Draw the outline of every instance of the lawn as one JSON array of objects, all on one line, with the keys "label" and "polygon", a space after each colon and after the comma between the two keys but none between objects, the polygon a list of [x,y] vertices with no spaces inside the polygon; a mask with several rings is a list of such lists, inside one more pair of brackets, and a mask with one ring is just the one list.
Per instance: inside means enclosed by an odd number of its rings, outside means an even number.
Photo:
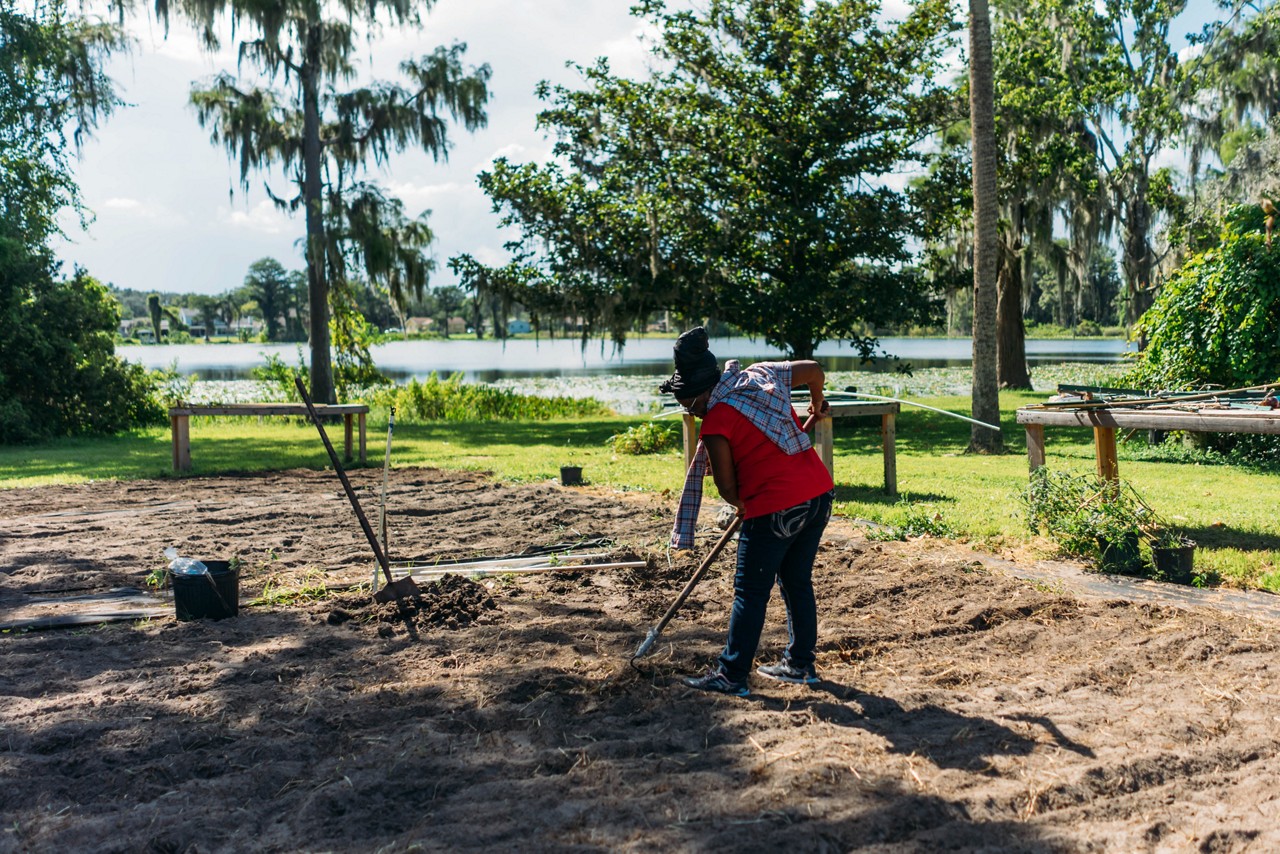
[{"label": "lawn", "polygon": [[[1029,533],[1021,518],[1018,498],[1028,475],[1023,431],[1014,423],[1016,407],[1044,400],[1044,393],[1002,393],[1002,424],[1008,453],[996,457],[965,454],[970,426],[955,418],[905,405],[897,426],[898,497],[884,495],[878,418],[839,422],[834,432],[838,514],[882,526],[899,527],[909,518],[932,520],[934,528],[991,550],[1018,545],[1051,554],[1051,545]],[[1212,570],[1225,585],[1280,590],[1280,532],[1275,508],[1280,505],[1280,475],[1241,466],[1213,463],[1174,444],[1153,450],[1140,432],[1119,445],[1120,473],[1159,514],[1198,541],[1197,570]],[[538,422],[396,423],[391,464],[486,471],[513,483],[556,479],[561,465],[581,466],[589,484],[623,490],[678,491],[683,480],[680,449],[652,455],[617,455],[607,443],[610,437],[647,420],[646,415]],[[108,438],[68,440],[42,445],[0,448],[0,489],[107,479],[176,477],[170,470],[171,451],[168,429],[155,428]],[[296,419],[193,418],[191,423],[192,477],[220,472],[324,467],[329,461],[313,427]],[[1083,428],[1046,430],[1047,464],[1057,470],[1090,473],[1094,470],[1092,434]],[[381,465],[385,445],[386,415],[375,412],[369,420],[369,465]],[[968,415],[968,399],[953,397],[923,398],[918,402]]]}]

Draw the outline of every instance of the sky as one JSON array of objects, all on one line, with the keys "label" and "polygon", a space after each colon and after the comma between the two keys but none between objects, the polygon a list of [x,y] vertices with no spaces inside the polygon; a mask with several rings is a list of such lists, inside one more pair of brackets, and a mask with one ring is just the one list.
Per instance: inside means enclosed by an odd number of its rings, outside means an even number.
[{"label": "sky", "polygon": [[[200,126],[187,100],[192,83],[235,66],[234,42],[227,39],[218,55],[205,52],[181,23],[175,22],[167,37],[158,23],[141,16],[128,24],[136,40],[132,51],[113,58],[108,68],[126,102],[83,147],[75,168],[83,199],[94,218],[85,232],[70,215],[62,223],[69,239],[56,242],[55,249],[68,268],[75,263],[103,282],[142,291],[217,294],[240,286],[250,263],[270,255],[292,270],[303,266],[297,242],[303,231],[302,217],[277,211],[262,187],[266,179],[279,196],[292,196],[291,188],[280,175],[252,174],[248,192],[240,186],[238,168]],[[394,78],[397,62],[458,41],[467,43],[466,64],[492,66],[488,126],[472,135],[453,126],[448,162],[436,162],[419,151],[393,155],[389,167],[370,175],[404,202],[407,214],[430,209],[429,223],[437,238],[432,250],[438,266],[431,286],[455,284],[446,260],[465,251],[487,264],[505,262],[505,235],[475,179],[499,155],[517,162],[544,161],[552,144],[534,125],[540,103],[533,90],[541,79],[572,85],[580,78],[565,63],[589,64],[604,55],[618,75],[641,76],[647,59],[647,24],[628,14],[633,0],[438,0],[420,31],[387,29],[375,44],[359,48],[357,61],[375,77]],[[1214,14],[1212,0],[1190,0],[1179,35],[1202,26]],[[884,3],[887,15],[903,7],[901,0]]]},{"label": "sky", "polygon": [[[235,66],[234,44],[224,44],[221,54],[210,56],[178,22],[166,38],[157,23],[143,19],[129,22],[137,43],[130,55],[113,58],[108,68],[128,106],[117,110],[82,148],[75,175],[94,220],[83,233],[72,216],[62,222],[69,239],[54,246],[65,265],[79,264],[101,281],[143,291],[217,294],[241,285],[249,264],[267,255],[293,270],[304,266],[296,242],[303,232],[303,218],[276,211],[263,189],[263,174],[253,175],[248,193],[240,187],[238,168],[200,126],[188,100],[191,83]],[[431,209],[430,224],[438,240],[432,249],[439,267],[431,286],[455,283],[445,264],[449,257],[466,252],[490,264],[505,260],[497,218],[475,179],[499,155],[521,162],[546,159],[551,144],[534,126],[540,104],[533,91],[540,79],[569,84],[579,79],[565,61],[587,64],[604,55],[618,73],[642,74],[648,53],[640,38],[646,24],[628,15],[631,0],[438,0],[422,31],[386,31],[373,48],[362,45],[357,61],[383,79],[394,78],[397,62],[458,40],[467,44],[466,65],[490,64],[493,71],[488,126],[472,135],[454,126],[448,162],[436,162],[419,151],[393,155],[389,169],[372,171],[371,176],[405,202],[406,214]],[[277,195],[292,196],[289,185],[279,176],[270,183]]]}]

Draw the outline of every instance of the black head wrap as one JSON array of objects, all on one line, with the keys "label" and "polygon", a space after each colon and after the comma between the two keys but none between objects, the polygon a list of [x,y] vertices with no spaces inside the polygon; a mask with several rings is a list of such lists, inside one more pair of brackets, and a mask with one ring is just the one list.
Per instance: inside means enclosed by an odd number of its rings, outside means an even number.
[{"label": "black head wrap", "polygon": [[721,375],[715,356],[709,350],[709,339],[704,327],[697,327],[680,335],[674,346],[675,371],[670,379],[662,383],[659,390],[664,393],[672,394],[679,399],[695,398],[716,385]]}]

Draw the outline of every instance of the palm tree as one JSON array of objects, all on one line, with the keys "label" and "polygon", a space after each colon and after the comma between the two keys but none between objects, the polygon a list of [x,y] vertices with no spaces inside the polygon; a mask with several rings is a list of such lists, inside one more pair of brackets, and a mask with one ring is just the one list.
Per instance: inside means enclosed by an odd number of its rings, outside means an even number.
[{"label": "palm tree", "polygon": [[225,16],[241,36],[239,58],[256,64],[262,84],[246,85],[226,71],[190,93],[199,120],[239,163],[241,183],[246,187],[250,171],[283,165],[296,192],[284,198],[271,194],[277,205],[292,211],[303,208],[306,224],[305,257],[308,276],[312,397],[319,402],[336,402],[330,351],[330,288],[346,288],[348,268],[355,268],[369,280],[384,284],[394,293],[423,291],[432,265],[424,253],[433,238],[422,217],[406,217],[401,203],[357,176],[371,163],[383,166],[390,154],[417,144],[437,160],[448,157],[447,116],[471,131],[487,124],[489,66],[463,70],[464,44],[455,44],[399,65],[407,85],[382,81],[341,92],[338,87],[356,75],[353,59],[363,36],[375,33],[382,22],[418,28],[434,0],[283,0],[265,3],[252,0],[157,0],[157,13],[167,21],[172,11],[195,22],[209,48],[218,46],[217,26]]},{"label": "palm tree", "polygon": [[[970,115],[972,131],[974,218],[974,295],[972,413],[976,420],[994,424],[999,422],[997,366],[996,281],[998,243],[997,222],[996,149],[994,115],[994,90],[990,14],[987,0],[969,0],[970,18]],[[974,424],[971,433],[970,452],[997,453],[1003,450],[1002,434]]]}]

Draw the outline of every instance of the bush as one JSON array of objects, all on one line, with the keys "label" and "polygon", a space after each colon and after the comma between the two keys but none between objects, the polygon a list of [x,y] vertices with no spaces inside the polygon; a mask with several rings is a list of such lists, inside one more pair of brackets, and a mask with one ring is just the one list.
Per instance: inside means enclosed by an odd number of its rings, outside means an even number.
[{"label": "bush", "polygon": [[140,365],[125,362],[114,355],[114,339],[119,318],[118,307],[106,288],[80,270],[70,280],[58,281],[52,277],[53,264],[44,249],[33,250],[0,234],[0,319],[5,331],[0,337],[0,444],[87,434],[108,434],[144,425],[165,423],[165,412],[155,396],[152,378]]},{"label": "bush", "polygon": [[1126,384],[1143,388],[1176,390],[1195,389],[1210,383],[1230,388],[1271,383],[1280,375],[1280,279],[1280,246],[1268,247],[1263,232],[1263,214],[1259,205],[1235,207],[1226,217],[1219,246],[1191,257],[1164,285],[1151,308],[1141,317],[1136,330],[1147,337],[1147,345]]},{"label": "bush", "polygon": [[623,433],[612,436],[606,441],[617,454],[635,455],[659,453],[679,447],[681,443],[681,439],[677,432],[668,426],[654,421],[647,421],[642,424],[630,427]]},{"label": "bush", "polygon": [[370,403],[384,407],[395,407],[398,415],[428,421],[462,422],[508,420],[541,420],[609,415],[611,411],[594,398],[540,397],[520,394],[486,385],[461,383],[461,374],[455,374],[443,381],[433,372],[425,382],[411,380],[407,385],[377,390],[370,394]]}]

